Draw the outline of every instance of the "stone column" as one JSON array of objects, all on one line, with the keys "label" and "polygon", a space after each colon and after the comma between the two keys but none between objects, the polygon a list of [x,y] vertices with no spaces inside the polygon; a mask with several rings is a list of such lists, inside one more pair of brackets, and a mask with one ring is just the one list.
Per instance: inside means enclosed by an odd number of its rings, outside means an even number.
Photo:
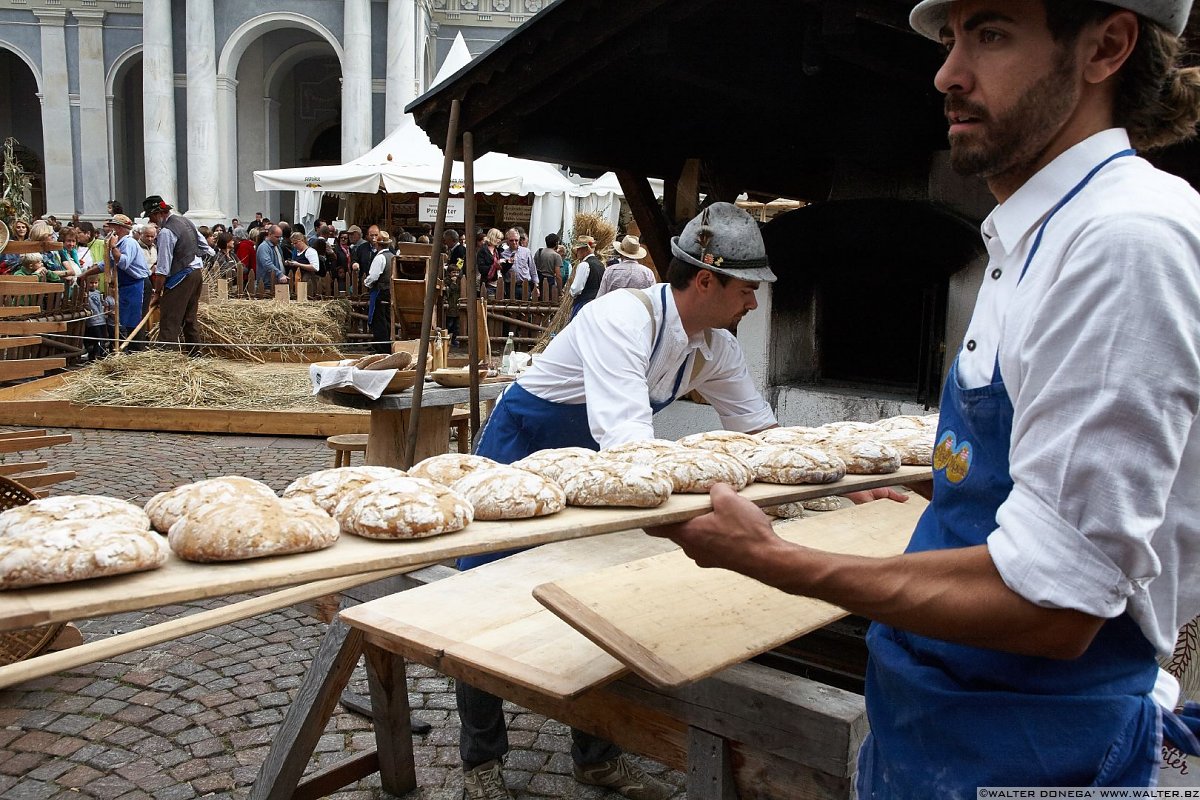
[{"label": "stone column", "polygon": [[213,0],[186,0],[186,28],[185,37],[187,82],[187,187],[188,193],[187,216],[198,224],[210,225],[223,219],[223,215],[218,206],[220,159],[218,136],[217,82],[215,58],[215,17]]},{"label": "stone column", "polygon": [[219,140],[219,152],[218,164],[224,167],[220,172],[219,185],[219,206],[229,218],[243,214],[239,206],[238,195],[238,180],[239,170],[238,155],[237,106],[237,80],[226,75],[220,75],[216,78]]},{"label": "stone column", "polygon": [[416,0],[388,0],[386,95],[385,93],[385,137],[397,128],[404,119],[404,107],[420,94],[417,80],[416,13]]},{"label": "stone column", "polygon": [[[82,180],[81,214],[100,217],[106,213],[106,203],[112,196],[110,135],[109,134],[107,100],[105,92],[105,67],[103,47],[103,21],[106,13],[102,10],[76,9],[71,12],[78,22],[80,129]],[[108,158],[97,158],[98,153],[109,154]]]},{"label": "stone column", "polygon": [[[277,101],[270,97],[264,97],[264,131],[266,146],[265,169],[279,168],[279,138],[280,112],[281,104]],[[280,221],[280,192],[276,191],[267,192],[266,217],[276,222]]]},{"label": "stone column", "polygon": [[143,112],[146,194],[159,194],[172,205],[179,206],[177,172],[173,48],[171,11],[171,0],[143,0]]},{"label": "stone column", "polygon": [[371,27],[370,0],[345,0],[344,11],[345,15],[343,44],[344,54],[342,69],[342,161],[346,162],[367,152],[372,145],[372,120]]},{"label": "stone column", "polygon": [[66,14],[65,10],[35,9],[40,28],[41,62],[43,79],[41,99],[47,212],[65,220],[77,210],[74,189],[74,160],[64,22]]}]

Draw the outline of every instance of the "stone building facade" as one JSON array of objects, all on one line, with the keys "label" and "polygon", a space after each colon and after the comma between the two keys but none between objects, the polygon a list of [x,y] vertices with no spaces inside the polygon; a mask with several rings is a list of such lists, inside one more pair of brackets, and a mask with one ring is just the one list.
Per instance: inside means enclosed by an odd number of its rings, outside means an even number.
[{"label": "stone building facade", "polygon": [[254,192],[252,172],[257,169],[339,163],[365,153],[401,120],[404,106],[425,90],[457,34],[462,32],[473,55],[485,50],[552,0],[286,0],[261,7],[241,0],[0,0],[0,138],[16,137],[21,159],[34,180],[33,210],[65,218],[78,211],[84,219],[101,219],[108,199],[118,199],[131,211],[145,194],[160,194],[199,222],[251,218],[256,210],[275,220],[291,211],[290,197]]}]

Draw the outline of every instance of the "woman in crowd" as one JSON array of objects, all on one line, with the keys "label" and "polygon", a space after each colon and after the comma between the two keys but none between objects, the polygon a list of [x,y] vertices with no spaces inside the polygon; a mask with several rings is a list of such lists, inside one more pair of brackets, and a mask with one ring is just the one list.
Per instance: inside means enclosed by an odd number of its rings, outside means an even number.
[{"label": "woman in crowd", "polygon": [[[54,242],[54,231],[50,223],[38,219],[30,228],[29,240],[37,243]],[[65,269],[61,262],[58,251],[54,250],[43,251],[41,263],[46,270],[58,274],[60,282]]]},{"label": "woman in crowd", "polygon": [[249,238],[246,228],[239,225],[234,227],[233,234],[235,245],[234,252],[241,265],[242,270],[243,286],[248,288],[255,285],[256,249],[256,242]]},{"label": "woman in crowd", "polygon": [[231,282],[236,282],[239,267],[240,263],[234,250],[234,240],[232,235],[222,230],[215,236],[215,254],[213,259],[219,277]]},{"label": "woman in crowd", "polygon": [[[29,237],[30,225],[26,220],[18,219],[13,222],[10,231],[10,237],[12,241],[26,241]],[[15,271],[20,265],[20,256],[15,253],[8,253],[3,255],[0,261],[0,274],[7,274]]]},{"label": "woman in crowd", "polygon": [[349,278],[353,261],[350,245],[350,235],[348,231],[343,231],[338,234],[334,250],[335,262],[335,273],[338,292],[349,292]]},{"label": "woman in crowd", "polygon": [[498,229],[493,228],[485,234],[477,235],[477,267],[480,285],[486,286],[487,296],[495,296],[496,283],[500,273],[499,246],[503,236]]},{"label": "woman in crowd", "polygon": [[287,270],[299,270],[298,277],[306,282],[308,295],[313,298],[318,295],[320,268],[319,256],[316,250],[308,245],[306,235],[301,231],[296,231],[290,236],[294,255],[284,261],[284,265]]}]

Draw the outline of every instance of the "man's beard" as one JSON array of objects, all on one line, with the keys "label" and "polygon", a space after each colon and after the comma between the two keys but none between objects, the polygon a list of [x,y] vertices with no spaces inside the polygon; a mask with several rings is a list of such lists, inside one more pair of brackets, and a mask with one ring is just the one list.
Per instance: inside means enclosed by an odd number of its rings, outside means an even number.
[{"label": "man's beard", "polygon": [[981,121],[983,129],[970,136],[951,137],[951,166],[958,174],[990,178],[1037,159],[1079,98],[1072,82],[1074,60],[1072,51],[1065,46],[1057,56],[1052,71],[1035,82],[1008,111],[993,115],[981,106],[947,96],[945,103],[946,112],[960,111]]}]

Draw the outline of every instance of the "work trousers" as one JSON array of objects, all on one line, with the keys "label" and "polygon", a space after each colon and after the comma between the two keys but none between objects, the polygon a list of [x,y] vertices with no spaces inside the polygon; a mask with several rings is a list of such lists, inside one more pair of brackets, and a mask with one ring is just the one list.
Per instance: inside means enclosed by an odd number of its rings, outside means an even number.
[{"label": "work trousers", "polygon": [[[509,748],[502,698],[457,680],[455,680],[457,708],[460,720],[460,756],[465,770],[469,770],[494,759],[500,759]],[[610,742],[571,727],[572,739],[572,759],[578,766],[587,766],[617,758],[621,753],[620,748]]]},{"label": "work trousers", "polygon": [[371,346],[374,353],[390,353],[393,334],[391,326],[391,305],[389,299],[381,297],[377,300],[370,326],[373,338],[376,343]]},{"label": "work trousers", "polygon": [[179,344],[198,344],[200,340],[197,319],[199,300],[202,288],[202,273],[200,269],[192,269],[188,275],[172,288],[164,291],[159,303],[160,315],[158,340],[160,344],[174,343]]}]

